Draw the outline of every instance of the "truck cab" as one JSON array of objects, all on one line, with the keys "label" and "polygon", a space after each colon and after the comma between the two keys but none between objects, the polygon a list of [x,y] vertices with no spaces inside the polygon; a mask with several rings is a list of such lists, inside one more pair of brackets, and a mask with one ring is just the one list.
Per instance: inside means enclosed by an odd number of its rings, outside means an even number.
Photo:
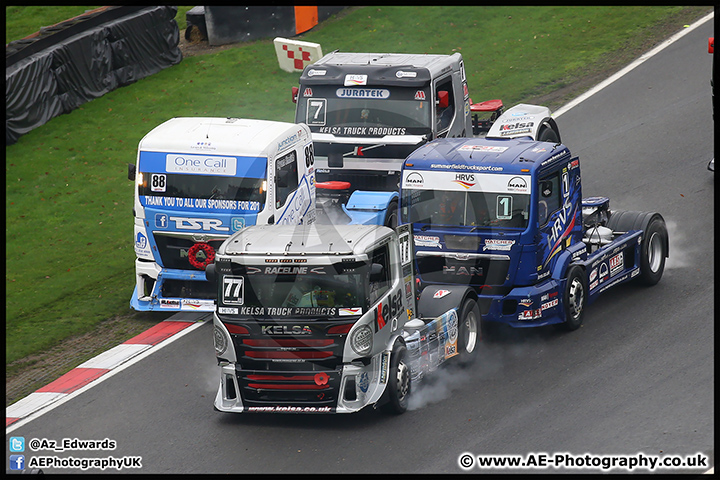
[{"label": "truck cab", "polygon": [[[515,328],[559,324],[574,329],[580,327],[583,306],[595,300],[601,291],[639,276],[647,284],[656,284],[662,274],[668,245],[664,221],[660,215],[646,212],[610,212],[608,199],[603,197],[581,198],[580,160],[562,143],[536,141],[529,136],[506,139],[496,136],[468,139],[438,139],[419,148],[405,160],[402,173],[400,219],[413,227],[417,274],[421,288],[433,284],[469,285],[476,291],[483,321],[505,323]],[[521,119],[512,128],[526,129]]]},{"label": "truck cab", "polygon": [[217,285],[218,302],[213,322],[215,351],[220,369],[220,384],[214,403],[216,409],[223,412],[310,413],[353,413],[367,406],[381,406],[395,413],[406,411],[412,384],[447,360],[456,356],[471,359],[477,346],[479,318],[473,292],[466,288],[430,291],[416,304],[412,266],[412,239],[407,226],[400,226],[397,232],[384,226],[370,225],[327,225],[315,223],[307,226],[255,225],[236,233],[222,244],[207,274]]},{"label": "truck cab", "polygon": [[310,128],[315,143],[318,182],[335,181],[350,181],[353,190],[397,191],[402,160],[419,146],[435,138],[472,136],[470,105],[462,54],[438,55],[332,52],[304,69],[299,81],[299,88],[294,89],[293,99],[297,104],[295,121],[306,123]]},{"label": "truck cab", "polygon": [[128,178],[134,181],[134,239],[136,258],[136,286],[129,305],[137,311],[214,311],[216,290],[206,282],[205,269],[213,260],[216,250],[227,237],[246,226],[258,224],[306,224],[315,221],[315,186],[312,139],[307,125],[233,118],[181,117],[171,119],[150,131],[139,143],[136,165],[129,165]]}]

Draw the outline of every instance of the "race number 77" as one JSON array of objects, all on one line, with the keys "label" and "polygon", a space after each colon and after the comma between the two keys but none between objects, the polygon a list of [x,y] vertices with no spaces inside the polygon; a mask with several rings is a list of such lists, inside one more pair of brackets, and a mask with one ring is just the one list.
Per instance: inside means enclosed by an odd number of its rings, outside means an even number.
[{"label": "race number 77", "polygon": [[233,304],[242,305],[244,302],[244,277],[239,277],[227,276],[223,278],[223,303],[228,304]]}]

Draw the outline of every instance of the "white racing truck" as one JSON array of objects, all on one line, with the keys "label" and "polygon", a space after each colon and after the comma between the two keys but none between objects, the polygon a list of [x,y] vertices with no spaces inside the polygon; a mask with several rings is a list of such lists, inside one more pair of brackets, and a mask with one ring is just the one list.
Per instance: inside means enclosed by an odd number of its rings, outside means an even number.
[{"label": "white racing truck", "polygon": [[245,226],[259,224],[289,224],[310,223],[315,220],[315,190],[313,145],[307,125],[235,118],[179,117],[167,121],[151,130],[139,143],[136,165],[129,165],[128,178],[135,181],[134,222],[134,239],[136,258],[136,287],[129,304],[137,311],[214,311],[216,291],[206,280],[204,270],[213,260],[217,247],[229,236]]},{"label": "white racing truck", "polygon": [[[469,94],[463,57],[459,52],[451,55],[341,52],[334,51],[304,69],[297,87],[292,88],[292,99],[297,104],[295,122],[307,124],[312,132],[316,161],[318,217],[323,222],[325,212],[332,223],[376,224],[394,227],[397,223],[401,167],[405,158],[420,146],[437,138],[468,137],[492,134],[502,139],[528,135],[537,140],[560,142],[559,131],[547,108],[533,105],[518,105],[505,111],[501,100],[491,100],[473,104]],[[342,210],[330,210],[329,206],[335,203],[342,205]]]},{"label": "white racing truck", "polygon": [[304,226],[254,226],[246,228],[227,239],[218,249],[214,263],[207,267],[208,278],[217,284],[218,300],[214,318],[214,343],[219,369],[220,384],[214,403],[215,409],[226,412],[327,413],[352,413],[370,405],[398,413],[405,412],[413,385],[448,359],[456,356],[462,364],[471,361],[480,340],[480,316],[474,291],[466,286],[428,286],[416,300],[414,286],[412,235],[407,225],[400,225],[397,231],[378,225],[323,225],[317,223]]}]

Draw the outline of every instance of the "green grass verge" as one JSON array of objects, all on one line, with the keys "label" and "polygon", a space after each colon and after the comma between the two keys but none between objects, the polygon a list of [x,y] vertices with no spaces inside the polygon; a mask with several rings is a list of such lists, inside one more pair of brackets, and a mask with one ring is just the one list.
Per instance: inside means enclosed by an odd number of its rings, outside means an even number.
[{"label": "green grass verge", "polygon": [[[132,227],[133,184],[126,179],[127,163],[134,163],[139,140],[156,125],[176,116],[227,116],[293,121],[294,107],[290,100],[290,90],[300,75],[279,70],[271,38],[206,55],[185,58],[180,64],[101,97],[28,133],[6,149],[6,363],[48,348],[66,337],[89,331],[104,319],[129,313],[129,299],[134,287]],[[573,82],[657,37],[658,27],[670,25],[673,32],[710,11],[711,7],[599,7],[357,7],[328,21],[299,39],[320,43],[325,53],[333,50],[375,52],[463,54],[471,96],[475,102],[499,97],[509,106]],[[19,14],[7,8],[6,38],[33,23],[17,29],[12,24]],[[67,13],[67,18],[83,12],[88,7],[75,7],[81,11]],[[183,17],[189,7],[181,7],[177,18]]]}]

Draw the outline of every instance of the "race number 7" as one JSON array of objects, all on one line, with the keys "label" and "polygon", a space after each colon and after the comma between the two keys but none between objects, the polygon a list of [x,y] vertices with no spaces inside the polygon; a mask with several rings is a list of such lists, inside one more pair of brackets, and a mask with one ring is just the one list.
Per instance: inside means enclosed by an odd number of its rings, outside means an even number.
[{"label": "race number 7", "polygon": [[243,305],[244,301],[244,277],[239,277],[227,276],[223,278],[223,303],[230,304]]},{"label": "race number 7", "polygon": [[307,125],[325,125],[326,121],[326,99],[308,99],[307,116]]}]

